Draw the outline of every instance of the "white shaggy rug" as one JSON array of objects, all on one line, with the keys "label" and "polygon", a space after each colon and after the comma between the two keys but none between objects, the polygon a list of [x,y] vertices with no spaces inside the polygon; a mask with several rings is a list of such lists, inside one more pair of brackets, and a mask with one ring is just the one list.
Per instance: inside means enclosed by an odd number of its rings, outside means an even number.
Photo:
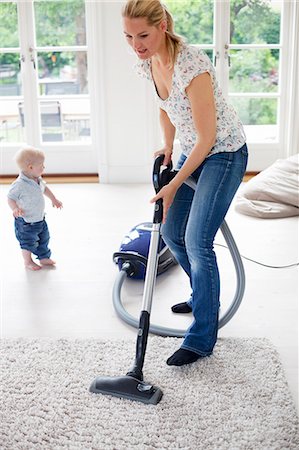
[{"label": "white shaggy rug", "polygon": [[1,369],[0,450],[80,450],[162,450],[167,449],[202,450],[278,450],[299,448],[298,419],[284,376],[277,352],[266,339],[219,339],[213,355],[184,368],[169,368],[164,361],[180,345],[180,340],[175,338],[150,337],[144,368],[145,380],[159,386],[165,394],[158,405],[147,405],[118,398],[88,393],[89,386],[96,375],[124,375],[134,361],[135,341],[72,340],[6,339],[1,341]]}]

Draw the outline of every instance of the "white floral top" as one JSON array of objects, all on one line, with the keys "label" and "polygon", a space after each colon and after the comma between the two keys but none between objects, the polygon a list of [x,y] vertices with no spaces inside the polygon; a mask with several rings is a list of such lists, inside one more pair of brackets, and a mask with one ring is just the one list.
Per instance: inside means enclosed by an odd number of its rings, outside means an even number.
[{"label": "white floral top", "polygon": [[217,117],[216,142],[208,156],[221,152],[233,152],[238,150],[245,142],[245,135],[242,124],[237,115],[233,107],[226,102],[216,79],[215,70],[208,56],[200,49],[194,46],[183,44],[179,52],[174,68],[172,83],[172,88],[168,98],[164,100],[159,97],[152,75],[150,59],[146,60],[141,60],[135,65],[138,74],[152,81],[158,104],[161,109],[165,110],[170,120],[175,127],[182,151],[187,157],[196,143],[197,136],[195,127],[193,122],[190,102],[186,94],[185,90],[193,79],[198,75],[208,71],[211,77],[214,93]]}]

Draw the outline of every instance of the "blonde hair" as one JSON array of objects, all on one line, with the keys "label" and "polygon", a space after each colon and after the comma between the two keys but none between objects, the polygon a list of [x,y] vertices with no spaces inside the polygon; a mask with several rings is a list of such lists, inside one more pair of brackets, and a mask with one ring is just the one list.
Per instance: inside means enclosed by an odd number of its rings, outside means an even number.
[{"label": "blonde hair", "polygon": [[39,160],[44,160],[45,156],[43,152],[39,150],[32,147],[26,147],[22,148],[17,152],[15,156],[15,160],[17,164],[21,170],[25,170],[29,165],[34,163]]},{"label": "blonde hair", "polygon": [[122,16],[130,19],[137,18],[146,18],[148,25],[158,27],[163,20],[167,20],[166,40],[166,44],[170,59],[170,67],[173,67],[177,57],[178,53],[183,41],[182,37],[175,33],[174,28],[174,22],[172,17],[166,6],[161,3],[160,0],[128,0],[124,6],[122,12]]}]

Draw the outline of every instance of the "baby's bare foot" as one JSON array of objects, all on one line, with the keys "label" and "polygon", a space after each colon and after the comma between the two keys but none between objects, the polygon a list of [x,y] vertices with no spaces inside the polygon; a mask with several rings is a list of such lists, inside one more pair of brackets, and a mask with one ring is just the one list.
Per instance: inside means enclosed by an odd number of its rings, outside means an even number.
[{"label": "baby's bare foot", "polygon": [[56,264],[56,262],[51,259],[47,258],[45,259],[41,259],[40,262],[42,265],[50,265],[52,266]]},{"label": "baby's bare foot", "polygon": [[32,261],[30,262],[25,263],[25,267],[30,270],[35,271],[40,270],[41,268],[41,266],[37,264]]}]

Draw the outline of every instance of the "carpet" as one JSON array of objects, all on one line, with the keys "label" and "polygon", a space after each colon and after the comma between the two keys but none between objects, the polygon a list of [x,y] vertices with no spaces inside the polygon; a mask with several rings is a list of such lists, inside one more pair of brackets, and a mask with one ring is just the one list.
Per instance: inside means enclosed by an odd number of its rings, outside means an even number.
[{"label": "carpet", "polygon": [[165,392],[161,402],[154,406],[107,396],[92,394],[88,391],[91,381],[98,375],[123,375],[131,366],[135,350],[135,341],[106,341],[94,339],[78,340],[1,339],[1,391],[0,450],[80,450],[162,450],[167,449],[202,450],[278,450],[299,448],[298,419],[286,382],[278,354],[268,340],[251,338],[245,339],[228,338],[219,339],[213,355],[183,368],[169,367],[164,363],[167,357],[178,348],[181,340],[177,338],[150,337],[144,367],[145,380],[158,386]]}]

